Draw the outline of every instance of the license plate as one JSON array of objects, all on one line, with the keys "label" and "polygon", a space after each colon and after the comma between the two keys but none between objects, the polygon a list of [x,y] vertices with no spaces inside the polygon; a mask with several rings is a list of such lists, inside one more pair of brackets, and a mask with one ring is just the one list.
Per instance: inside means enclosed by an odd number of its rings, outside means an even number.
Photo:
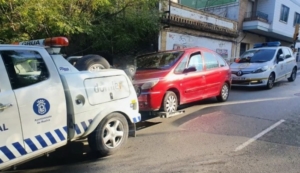
[{"label": "license plate", "polygon": [[232,77],[232,80],[245,80],[245,77]]}]

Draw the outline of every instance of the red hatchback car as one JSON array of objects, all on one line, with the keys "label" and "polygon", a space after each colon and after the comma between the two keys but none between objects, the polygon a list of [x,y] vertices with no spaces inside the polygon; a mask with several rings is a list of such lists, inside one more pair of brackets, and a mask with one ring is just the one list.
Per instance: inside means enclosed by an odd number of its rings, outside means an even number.
[{"label": "red hatchback car", "polygon": [[227,100],[231,86],[231,72],[228,64],[220,55],[211,50],[204,48],[187,48],[189,49],[176,50],[152,53],[140,56],[135,59],[135,65],[138,67],[133,82],[137,92],[139,103],[140,111],[152,111],[175,112],[179,105],[196,101],[216,96],[218,101],[223,102]]}]

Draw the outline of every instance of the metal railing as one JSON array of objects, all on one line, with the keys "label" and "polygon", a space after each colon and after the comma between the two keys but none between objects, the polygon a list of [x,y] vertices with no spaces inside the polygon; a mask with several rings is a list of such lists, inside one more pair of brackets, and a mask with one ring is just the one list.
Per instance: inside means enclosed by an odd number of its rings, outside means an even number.
[{"label": "metal railing", "polygon": [[268,14],[258,11],[254,11],[250,12],[246,12],[244,20],[247,21],[259,20],[265,22],[269,23],[268,22]]}]

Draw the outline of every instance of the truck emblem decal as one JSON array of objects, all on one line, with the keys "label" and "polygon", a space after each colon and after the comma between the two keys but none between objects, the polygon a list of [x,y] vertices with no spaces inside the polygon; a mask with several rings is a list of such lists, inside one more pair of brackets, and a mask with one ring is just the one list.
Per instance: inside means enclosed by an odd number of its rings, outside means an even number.
[{"label": "truck emblem decal", "polygon": [[59,70],[64,71],[69,71],[69,68],[65,67],[59,67]]},{"label": "truck emblem decal", "polygon": [[29,41],[21,42],[22,45],[41,45],[40,40],[33,40]]},{"label": "truck emblem decal", "polygon": [[50,109],[50,103],[45,99],[41,98],[39,99],[38,99],[34,102],[33,107],[34,112],[38,115],[43,115],[47,114]]}]

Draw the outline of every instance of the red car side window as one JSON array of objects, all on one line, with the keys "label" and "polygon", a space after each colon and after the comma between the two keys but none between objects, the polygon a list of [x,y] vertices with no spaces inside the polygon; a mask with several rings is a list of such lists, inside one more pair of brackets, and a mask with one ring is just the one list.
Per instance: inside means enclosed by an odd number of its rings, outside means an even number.
[{"label": "red car side window", "polygon": [[200,53],[196,53],[198,54],[193,54],[190,58],[189,62],[188,67],[190,67],[194,66],[197,70],[198,71],[202,71],[203,69],[203,63],[202,58]]},{"label": "red car side window", "polygon": [[188,61],[189,58],[187,57],[188,56],[184,57],[176,68],[174,72],[177,73],[182,73],[186,67],[186,65]]},{"label": "red car side window", "polygon": [[202,52],[204,53],[204,57],[205,61],[206,70],[217,68],[219,67],[219,63],[213,54],[209,52]]},{"label": "red car side window", "polygon": [[219,63],[220,67],[224,67],[227,66],[227,63],[225,59],[218,54],[216,53],[214,54]]}]

